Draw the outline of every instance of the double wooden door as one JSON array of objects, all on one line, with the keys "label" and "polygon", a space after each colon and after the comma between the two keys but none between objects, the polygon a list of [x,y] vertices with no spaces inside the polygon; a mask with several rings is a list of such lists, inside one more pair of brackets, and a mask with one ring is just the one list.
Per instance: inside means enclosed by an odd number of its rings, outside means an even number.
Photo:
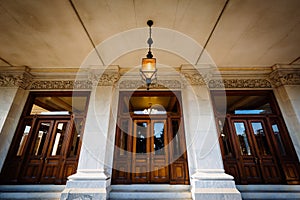
[{"label": "double wooden door", "polygon": [[180,124],[181,118],[175,117],[161,118],[152,116],[151,118],[145,118],[121,119],[116,132],[116,143],[114,153],[114,159],[112,183],[115,184],[133,184],[146,183],[183,184],[189,184],[189,180],[185,139],[183,129]]},{"label": "double wooden door", "polygon": [[33,139],[29,147],[29,149],[23,169],[21,173],[20,180],[27,183],[54,183],[59,178],[61,166],[64,161],[63,156],[65,154],[66,144],[67,146],[66,138],[68,137],[70,126],[70,120],[64,119],[38,119],[33,130]]},{"label": "double wooden door", "polygon": [[37,115],[26,117],[22,119],[9,151],[0,175],[1,183],[9,184],[13,183],[38,184],[64,184],[66,181],[68,176],[76,172],[81,142],[83,118],[77,118],[75,119],[73,115],[58,116],[48,115]]},{"label": "double wooden door", "polygon": [[284,128],[280,122],[275,118],[258,117],[250,116],[247,117],[243,116],[243,118],[234,116],[230,117],[227,116],[226,122],[221,134],[221,141],[223,152],[224,163],[226,172],[233,175],[237,183],[242,184],[258,184],[265,183],[270,184],[293,183],[298,183],[299,179],[299,164],[295,156],[287,134],[284,132]]},{"label": "double wooden door", "polygon": [[133,152],[132,157],[133,161],[132,165],[132,169],[134,173],[132,173],[132,183],[164,183],[169,181],[168,157],[168,144],[166,128],[166,120],[134,120],[134,124],[133,147]]}]

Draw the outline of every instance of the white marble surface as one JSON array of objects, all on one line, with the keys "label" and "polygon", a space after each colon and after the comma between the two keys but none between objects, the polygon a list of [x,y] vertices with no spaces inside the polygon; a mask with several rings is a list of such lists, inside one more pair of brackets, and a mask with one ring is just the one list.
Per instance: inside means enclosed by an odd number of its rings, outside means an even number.
[{"label": "white marble surface", "polygon": [[19,119],[23,110],[23,108],[27,99],[29,92],[22,89],[14,88],[1,88],[0,91],[0,132],[1,130],[0,137],[0,169],[1,169],[3,165],[12,140],[19,121]]},{"label": "white marble surface", "polygon": [[284,86],[281,86],[275,89],[274,92],[282,114],[294,146],[299,159],[300,161],[300,132],[299,134],[300,126],[300,85],[288,85]]}]

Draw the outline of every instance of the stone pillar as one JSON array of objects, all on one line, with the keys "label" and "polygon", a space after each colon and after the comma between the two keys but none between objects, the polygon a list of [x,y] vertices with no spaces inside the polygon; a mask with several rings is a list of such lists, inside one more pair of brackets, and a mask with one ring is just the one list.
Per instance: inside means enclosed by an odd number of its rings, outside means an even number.
[{"label": "stone pillar", "polygon": [[10,146],[21,115],[22,113],[23,108],[27,99],[29,92],[21,88],[1,88],[0,91],[0,131],[0,168],[1,170]]},{"label": "stone pillar", "polygon": [[299,96],[300,90],[300,65],[277,65],[273,67],[273,71],[270,76],[273,84],[275,88],[274,93],[278,102],[281,112],[284,118],[285,122],[299,159],[300,161],[300,136],[299,132],[300,128],[300,94]]},{"label": "stone pillar", "polygon": [[193,77],[193,81],[188,81],[191,83],[182,90],[183,110],[185,125],[185,131],[187,143],[187,151],[188,155],[189,169],[191,180],[193,199],[197,200],[200,199],[227,199],[238,200],[242,198],[238,190],[236,189],[233,177],[225,173],[218,138],[210,95],[207,87],[204,81],[201,77],[196,78],[197,75],[192,75],[184,74],[186,78]]},{"label": "stone pillar", "polygon": [[26,72],[27,68],[18,68],[17,67],[15,71],[11,71],[11,67],[6,69],[7,68],[3,67],[4,72],[0,72],[0,133],[0,170],[2,168],[14,135],[28,95],[29,91],[24,90],[30,83],[30,75]]},{"label": "stone pillar", "polygon": [[111,104],[113,101],[114,87],[112,84],[108,84],[108,81],[113,82],[116,80],[106,74],[102,74],[99,83],[93,87],[90,98],[86,121],[78,166],[77,173],[68,177],[68,179],[65,190],[61,193],[61,199],[93,199],[97,200],[104,199],[108,199],[110,188],[110,178],[106,171],[105,167],[106,154],[108,142],[108,137],[110,120],[111,110]]}]

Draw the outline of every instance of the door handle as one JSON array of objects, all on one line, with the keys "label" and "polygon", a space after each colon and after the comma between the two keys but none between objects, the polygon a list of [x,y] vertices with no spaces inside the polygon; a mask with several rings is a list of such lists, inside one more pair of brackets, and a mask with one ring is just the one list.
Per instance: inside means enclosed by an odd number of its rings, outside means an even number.
[{"label": "door handle", "polygon": [[255,159],[255,163],[258,164],[258,158],[257,157],[253,158]]}]

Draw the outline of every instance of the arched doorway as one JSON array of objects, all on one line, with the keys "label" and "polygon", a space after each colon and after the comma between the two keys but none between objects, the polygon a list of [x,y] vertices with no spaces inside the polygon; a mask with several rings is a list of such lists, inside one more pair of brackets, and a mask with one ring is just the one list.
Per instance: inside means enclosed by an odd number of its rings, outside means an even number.
[{"label": "arched doorway", "polygon": [[129,184],[133,183],[137,184],[154,183],[177,184],[189,184],[187,157],[182,113],[181,108],[181,97],[179,92],[163,91],[165,92],[121,92],[119,100],[118,121],[116,130],[112,180],[112,184]]}]

